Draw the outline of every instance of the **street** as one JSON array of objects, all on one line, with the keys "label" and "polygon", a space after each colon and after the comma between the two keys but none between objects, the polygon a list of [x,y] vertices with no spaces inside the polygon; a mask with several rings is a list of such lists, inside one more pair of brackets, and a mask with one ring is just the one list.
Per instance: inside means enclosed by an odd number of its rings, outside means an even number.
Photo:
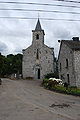
[{"label": "street", "polygon": [[44,89],[41,85],[41,81],[35,80],[12,80],[8,79],[4,78],[6,79],[2,79],[2,85],[0,85],[0,120],[80,120],[80,97],[73,96],[69,95],[62,94],[54,92]]}]

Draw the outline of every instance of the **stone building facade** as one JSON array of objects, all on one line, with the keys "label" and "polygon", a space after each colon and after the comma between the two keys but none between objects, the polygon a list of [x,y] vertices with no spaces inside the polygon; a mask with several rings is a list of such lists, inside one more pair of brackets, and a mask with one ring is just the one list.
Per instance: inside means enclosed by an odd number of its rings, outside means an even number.
[{"label": "stone building facade", "polygon": [[73,40],[64,40],[60,41],[60,49],[58,59],[59,76],[59,78],[63,80],[63,82],[67,82],[70,86],[75,86],[80,87],[80,42],[78,37],[73,37]]},{"label": "stone building facade", "polygon": [[48,46],[44,44],[44,35],[45,35],[44,31],[41,27],[41,25],[39,19],[38,19],[35,29],[36,30],[32,30],[32,36],[33,34],[32,39],[33,39],[32,42],[31,46],[26,49],[23,50],[23,57],[22,66],[22,70],[23,78],[31,77],[32,78],[36,79],[40,79],[44,78],[44,75],[48,73],[54,72],[54,64],[53,66],[54,60],[54,50],[53,48],[49,48]]}]

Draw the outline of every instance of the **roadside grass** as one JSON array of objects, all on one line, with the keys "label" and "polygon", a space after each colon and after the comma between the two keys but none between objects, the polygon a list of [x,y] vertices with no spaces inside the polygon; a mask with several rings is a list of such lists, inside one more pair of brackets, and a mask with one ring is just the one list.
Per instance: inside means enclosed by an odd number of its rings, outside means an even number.
[{"label": "roadside grass", "polygon": [[68,94],[77,95],[79,95],[80,97],[80,88],[72,87],[68,87],[67,90],[64,86],[58,85],[54,87],[53,90],[55,89],[56,91]]},{"label": "roadside grass", "polygon": [[74,95],[79,96],[80,96],[80,88],[78,88],[74,86],[70,86],[67,88],[62,85],[53,85],[49,86],[49,80],[48,79],[44,79],[42,83],[42,86],[44,86],[44,88],[49,89],[49,90],[61,93]]}]

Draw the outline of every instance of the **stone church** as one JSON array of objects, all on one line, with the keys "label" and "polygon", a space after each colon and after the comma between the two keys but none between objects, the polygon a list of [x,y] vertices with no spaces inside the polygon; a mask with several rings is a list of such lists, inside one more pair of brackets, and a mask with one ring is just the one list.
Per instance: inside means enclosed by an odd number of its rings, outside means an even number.
[{"label": "stone church", "polygon": [[27,78],[30,77],[34,79],[40,79],[44,78],[44,74],[45,75],[48,73],[53,73],[54,71],[54,48],[51,48],[44,44],[44,35],[45,35],[44,31],[41,26],[39,18],[38,20],[34,31],[33,29],[32,32],[32,42],[31,46],[30,46],[27,48],[23,50],[23,57],[22,66],[22,70],[23,78]]}]

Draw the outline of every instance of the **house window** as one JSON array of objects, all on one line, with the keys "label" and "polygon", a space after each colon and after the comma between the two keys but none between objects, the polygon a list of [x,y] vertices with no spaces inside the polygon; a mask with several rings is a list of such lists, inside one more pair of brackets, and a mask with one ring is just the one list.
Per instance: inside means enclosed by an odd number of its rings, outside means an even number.
[{"label": "house window", "polygon": [[60,65],[60,72],[62,68],[61,67],[61,62]]},{"label": "house window", "polygon": [[39,39],[39,34],[37,34],[36,37],[36,39]]},{"label": "house window", "polygon": [[41,51],[38,52],[41,54]]},{"label": "house window", "polygon": [[67,80],[69,86],[70,84],[70,78],[68,73],[67,75]]},{"label": "house window", "polygon": [[68,59],[66,59],[66,68],[68,68]]},{"label": "house window", "polygon": [[61,74],[61,80],[63,80],[63,76]]},{"label": "house window", "polygon": [[36,58],[39,59],[39,50],[37,48],[37,51]]},{"label": "house window", "polygon": [[48,63],[50,63],[50,60],[48,60]]},{"label": "house window", "polygon": [[46,55],[48,53],[46,50]]}]

